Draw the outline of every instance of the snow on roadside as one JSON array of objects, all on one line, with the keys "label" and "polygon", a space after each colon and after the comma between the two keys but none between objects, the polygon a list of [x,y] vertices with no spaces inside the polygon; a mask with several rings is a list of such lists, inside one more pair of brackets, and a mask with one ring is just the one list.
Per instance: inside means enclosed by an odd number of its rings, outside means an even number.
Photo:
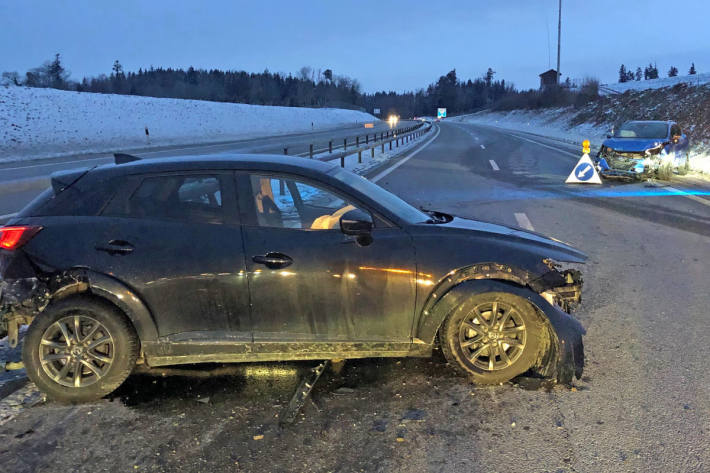
[{"label": "snow on roadside", "polygon": [[506,112],[480,112],[449,119],[454,121],[493,126],[510,130],[526,132],[557,139],[579,145],[586,139],[590,140],[593,147],[601,145],[611,127],[603,126],[594,126],[590,124],[583,124],[575,126],[570,126],[570,121],[573,116],[573,112],[566,108],[551,108],[553,109],[529,110],[517,110]]},{"label": "snow on roadside", "polygon": [[[206,143],[329,129],[375,121],[375,117],[364,112],[340,109],[263,106],[190,100],[87,93],[22,87],[0,87],[0,162],[82,153],[101,152],[172,145]],[[145,132],[145,126],[150,132],[149,142]]]},{"label": "snow on roadside", "polygon": [[674,86],[678,84],[687,84],[692,86],[696,86],[710,83],[710,73],[698,74],[663,78],[638,81],[629,81],[624,83],[602,84],[600,87],[600,94],[605,95],[612,91],[622,93],[628,90],[641,90],[656,89]]}]

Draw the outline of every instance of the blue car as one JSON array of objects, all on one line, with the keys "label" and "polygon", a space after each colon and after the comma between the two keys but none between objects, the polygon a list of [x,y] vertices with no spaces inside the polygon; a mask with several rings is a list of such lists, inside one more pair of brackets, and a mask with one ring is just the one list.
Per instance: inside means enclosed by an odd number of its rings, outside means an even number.
[{"label": "blue car", "polygon": [[689,143],[688,138],[677,123],[670,121],[628,121],[611,133],[603,143],[596,158],[597,169],[602,177],[611,178],[641,179],[653,176],[663,166],[669,166],[673,169],[684,169],[688,155]]}]

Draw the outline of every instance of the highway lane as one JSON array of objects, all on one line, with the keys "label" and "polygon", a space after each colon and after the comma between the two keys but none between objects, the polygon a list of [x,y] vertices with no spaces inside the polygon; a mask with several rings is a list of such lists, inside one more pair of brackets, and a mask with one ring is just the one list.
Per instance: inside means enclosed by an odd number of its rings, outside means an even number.
[{"label": "highway lane", "polygon": [[[556,389],[549,393],[493,389],[477,395],[487,409],[477,413],[488,432],[459,432],[451,448],[459,458],[478,464],[476,471],[497,471],[503,468],[510,471],[707,471],[710,459],[710,381],[707,308],[710,304],[706,268],[710,247],[710,205],[682,196],[661,196],[645,183],[606,183],[602,186],[571,186],[562,184],[578,158],[564,145],[558,152],[552,143],[490,128],[442,123],[439,139],[378,183],[419,206],[515,226],[526,226],[571,243],[586,251],[591,257],[585,267],[584,302],[577,315],[589,331],[585,339],[587,362],[585,376],[574,391]],[[672,182],[675,189],[690,184],[698,192],[709,190],[705,183]],[[513,423],[529,427],[524,431],[512,427]]]},{"label": "highway lane", "polygon": [[[363,124],[310,133],[262,137],[226,142],[207,144],[172,146],[159,149],[134,150],[130,152],[145,158],[156,158],[174,156],[236,153],[283,154],[286,146],[289,155],[308,155],[309,145],[314,143],[314,152],[328,150],[329,141],[333,141],[333,149],[342,148],[344,139],[347,138],[349,147],[354,145],[355,136],[361,136],[363,140],[366,133],[370,135],[370,141],[374,132],[380,134],[391,129],[387,122],[375,122],[373,129],[365,129]],[[113,162],[112,153],[84,154],[78,149],[76,155],[50,159],[5,163],[0,163],[0,217],[18,211],[48,185],[48,179],[51,173],[79,167],[92,166]],[[396,127],[402,128],[419,123],[412,121],[400,121]]]}]

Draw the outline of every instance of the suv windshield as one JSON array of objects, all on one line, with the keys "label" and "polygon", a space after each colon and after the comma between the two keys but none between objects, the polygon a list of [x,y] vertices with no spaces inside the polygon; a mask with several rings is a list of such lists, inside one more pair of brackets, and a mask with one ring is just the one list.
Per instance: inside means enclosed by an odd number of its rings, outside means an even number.
[{"label": "suv windshield", "polygon": [[331,175],[342,182],[370,197],[391,212],[410,224],[426,222],[430,220],[430,216],[412,206],[397,196],[387,191],[363,177],[350,172],[344,169],[338,168]]},{"label": "suv windshield", "polygon": [[668,123],[646,122],[629,122],[624,124],[615,132],[614,137],[619,138],[636,138],[651,139],[655,138],[662,139],[667,137],[668,131]]}]

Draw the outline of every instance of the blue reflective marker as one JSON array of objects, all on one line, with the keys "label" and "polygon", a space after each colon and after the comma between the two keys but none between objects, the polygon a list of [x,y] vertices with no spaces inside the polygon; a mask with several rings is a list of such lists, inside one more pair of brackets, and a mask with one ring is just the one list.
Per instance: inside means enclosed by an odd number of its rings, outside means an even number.
[{"label": "blue reflective marker", "polygon": [[575,177],[581,181],[587,181],[594,176],[593,167],[589,162],[583,162],[578,165],[574,170]]}]

